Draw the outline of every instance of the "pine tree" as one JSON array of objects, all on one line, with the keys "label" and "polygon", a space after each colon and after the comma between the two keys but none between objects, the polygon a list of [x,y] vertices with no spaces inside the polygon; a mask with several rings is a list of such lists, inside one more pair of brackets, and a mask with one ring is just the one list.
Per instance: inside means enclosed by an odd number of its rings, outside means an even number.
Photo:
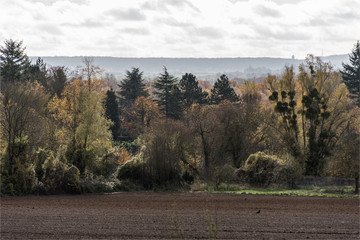
[{"label": "pine tree", "polygon": [[181,77],[183,78],[181,79],[179,84],[179,88],[181,92],[184,105],[186,108],[190,107],[193,103],[203,104],[207,102],[207,93],[202,91],[202,88],[198,85],[198,81],[196,81],[196,76],[190,73],[187,73]]},{"label": "pine tree", "polygon": [[239,100],[239,99],[234,90],[230,85],[229,82],[228,77],[224,74],[217,79],[217,80],[214,85],[213,89],[211,91],[210,102],[213,104],[218,104],[223,101],[227,100],[231,102],[235,102]]},{"label": "pine tree", "polygon": [[156,103],[158,103],[159,107],[164,113],[167,118],[179,119],[182,114],[181,93],[177,85],[177,79],[172,75],[168,74],[166,67],[164,67],[164,73],[160,74],[158,79],[154,85],[155,90],[154,93],[157,97]]},{"label": "pine tree", "polygon": [[131,73],[130,71],[126,71],[126,75],[125,77],[119,85],[121,89],[119,92],[120,98],[120,103],[121,105],[125,105],[127,106],[133,104],[136,99],[141,96],[147,97],[149,95],[145,87],[144,81],[142,75],[143,77],[143,72],[140,72],[139,68],[132,68]]},{"label": "pine tree", "polygon": [[359,107],[360,107],[360,43],[358,40],[349,56],[350,64],[342,64],[344,69],[340,72],[342,73],[343,81],[346,85],[350,92],[350,96],[354,99]]},{"label": "pine tree", "polygon": [[120,124],[119,113],[119,109],[118,104],[116,100],[116,96],[114,91],[112,90],[114,89],[111,89],[106,92],[105,110],[105,114],[108,119],[112,121],[113,124],[112,125],[110,128],[114,140],[118,140],[119,138]]},{"label": "pine tree", "polygon": [[4,83],[12,83],[24,80],[24,72],[28,71],[31,62],[25,52],[25,47],[22,46],[23,41],[15,41],[11,39],[5,41],[5,46],[0,46],[0,69],[1,81]]}]

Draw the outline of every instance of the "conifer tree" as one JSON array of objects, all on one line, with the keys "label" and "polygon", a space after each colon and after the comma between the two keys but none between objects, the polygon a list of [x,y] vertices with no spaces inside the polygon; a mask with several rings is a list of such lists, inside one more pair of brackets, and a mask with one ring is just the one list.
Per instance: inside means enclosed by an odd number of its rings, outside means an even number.
[{"label": "conifer tree", "polygon": [[154,92],[155,96],[157,96],[157,102],[160,108],[164,113],[167,118],[179,119],[182,114],[181,93],[177,85],[177,80],[174,76],[169,74],[165,66],[164,68],[164,73],[161,73],[157,81],[155,82],[154,87],[156,89]]},{"label": "conifer tree", "polygon": [[341,71],[343,80],[349,90],[351,98],[353,98],[356,102],[359,107],[360,107],[360,43],[358,40],[349,56],[350,64],[342,64],[344,69]]},{"label": "conifer tree", "polygon": [[234,90],[230,85],[229,82],[228,77],[224,74],[217,79],[217,80],[214,85],[213,89],[211,91],[210,102],[213,104],[218,104],[223,101],[227,100],[231,102],[235,102],[239,100],[239,99]]},{"label": "conifer tree", "polygon": [[198,81],[196,81],[196,76],[190,73],[187,73],[181,77],[183,78],[181,79],[179,84],[179,88],[181,92],[184,105],[186,108],[190,107],[193,103],[203,104],[207,102],[207,93],[202,91],[201,87],[198,85]]},{"label": "conifer tree", "polygon": [[120,104],[124,106],[127,106],[133,104],[136,99],[141,96],[147,97],[149,95],[145,87],[143,76],[143,72],[140,72],[139,68],[132,68],[132,70],[130,71],[126,71],[126,75],[119,85],[121,89],[119,92],[120,98]]},{"label": "conifer tree", "polygon": [[25,75],[24,73],[29,69],[31,63],[28,57],[25,52],[25,47],[22,46],[23,41],[16,41],[11,39],[5,41],[5,46],[0,46],[0,71],[1,79],[2,83],[12,83],[20,81],[24,79]]},{"label": "conifer tree", "polygon": [[118,140],[119,136],[120,127],[119,110],[115,92],[114,93],[113,89],[111,89],[106,92],[105,110],[105,114],[108,119],[112,121],[113,124],[112,125],[110,128],[114,140]]}]

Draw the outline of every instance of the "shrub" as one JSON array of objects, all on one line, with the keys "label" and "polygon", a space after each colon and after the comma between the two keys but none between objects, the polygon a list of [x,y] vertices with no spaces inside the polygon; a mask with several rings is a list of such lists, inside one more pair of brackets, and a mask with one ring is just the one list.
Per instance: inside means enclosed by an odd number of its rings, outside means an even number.
[{"label": "shrub", "polygon": [[217,190],[221,183],[225,183],[228,184],[233,181],[235,180],[235,172],[236,170],[232,165],[228,164],[224,164],[226,165],[216,167],[214,171],[215,188],[216,188]]},{"label": "shrub", "polygon": [[245,163],[243,167],[238,170],[237,175],[243,180],[254,186],[262,187],[266,187],[273,183],[285,183],[293,187],[295,181],[299,175],[299,167],[292,158],[285,159],[281,159],[277,157],[272,155],[268,155],[262,152],[258,152],[249,156]]},{"label": "shrub", "polygon": [[193,185],[194,180],[194,176],[190,174],[188,170],[187,169],[183,172],[182,176],[182,180],[191,185],[192,183]]},{"label": "shrub", "polygon": [[132,160],[128,161],[124,164],[120,166],[118,173],[118,176],[117,176],[120,181],[127,182],[131,182],[137,184],[139,184],[148,189],[152,187],[152,182],[145,169],[145,164],[139,156],[137,156],[132,158]]},{"label": "shrub", "polygon": [[41,185],[43,184],[44,191],[49,194],[58,193],[80,193],[81,191],[79,180],[80,170],[75,166],[70,164],[66,164],[62,162],[58,159],[51,155],[46,160],[43,165],[44,176],[41,181]]},{"label": "shrub", "polygon": [[147,138],[148,138],[144,152],[144,158],[148,175],[151,176],[152,182],[159,186],[162,185],[171,186],[169,185],[180,186],[182,182],[181,178],[183,169],[181,164],[187,162],[187,151],[189,147],[189,142],[190,142],[186,127],[180,122],[168,119],[165,121],[161,121],[154,126],[154,131],[147,134]]}]

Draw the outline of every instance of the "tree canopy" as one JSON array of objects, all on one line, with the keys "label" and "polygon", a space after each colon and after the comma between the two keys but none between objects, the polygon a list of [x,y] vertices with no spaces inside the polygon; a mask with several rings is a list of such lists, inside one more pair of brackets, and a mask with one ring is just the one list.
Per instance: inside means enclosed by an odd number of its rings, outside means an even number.
[{"label": "tree canopy", "polygon": [[354,99],[359,107],[360,107],[360,43],[358,40],[354,47],[351,54],[349,55],[349,59],[350,63],[348,64],[343,63],[343,70],[341,71],[343,80],[350,92],[350,97]]},{"label": "tree canopy", "polygon": [[236,94],[233,88],[230,86],[228,77],[224,74],[217,79],[217,80],[214,85],[212,91],[211,89],[210,102],[213,104],[218,104],[223,101],[227,100],[231,102],[235,102],[239,100],[239,98]]}]

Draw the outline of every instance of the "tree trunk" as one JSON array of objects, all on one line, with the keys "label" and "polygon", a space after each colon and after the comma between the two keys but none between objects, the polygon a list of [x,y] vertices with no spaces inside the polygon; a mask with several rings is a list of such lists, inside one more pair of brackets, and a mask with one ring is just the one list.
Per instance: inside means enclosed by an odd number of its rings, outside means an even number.
[{"label": "tree trunk", "polygon": [[354,192],[355,194],[359,194],[359,176],[356,176],[355,179],[355,188]]}]

